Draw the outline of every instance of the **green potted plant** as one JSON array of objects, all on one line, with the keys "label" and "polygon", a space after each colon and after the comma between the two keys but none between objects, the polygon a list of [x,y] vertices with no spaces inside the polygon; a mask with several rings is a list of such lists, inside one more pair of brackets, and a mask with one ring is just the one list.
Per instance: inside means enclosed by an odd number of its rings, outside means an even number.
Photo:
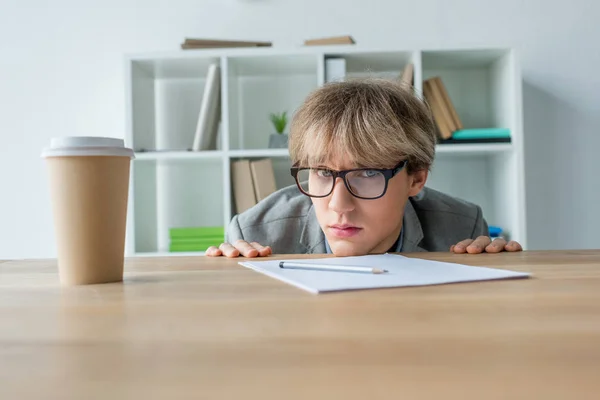
[{"label": "green potted plant", "polygon": [[288,122],[287,112],[285,111],[279,113],[270,113],[270,120],[273,125],[275,129],[276,133],[270,135],[269,140],[269,148],[288,148],[288,135],[284,133],[286,127]]}]

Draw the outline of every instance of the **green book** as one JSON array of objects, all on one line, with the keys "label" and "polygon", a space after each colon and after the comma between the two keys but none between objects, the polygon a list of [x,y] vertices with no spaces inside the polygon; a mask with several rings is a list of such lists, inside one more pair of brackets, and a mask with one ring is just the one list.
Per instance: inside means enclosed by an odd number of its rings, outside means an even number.
[{"label": "green book", "polygon": [[212,237],[192,238],[174,238],[170,240],[170,243],[182,244],[205,243],[215,243],[220,244],[224,241],[224,237],[222,236],[216,236]]},{"label": "green book", "polygon": [[219,236],[223,238],[225,234],[225,230],[223,226],[214,226],[212,227],[191,227],[173,228],[169,229],[169,235],[171,239],[178,238],[191,238],[196,237],[198,238],[215,237]]},{"label": "green book", "polygon": [[169,248],[169,252],[197,252],[206,251],[210,246],[206,247],[202,246],[184,246],[173,244],[171,244]]},{"label": "green book", "polygon": [[455,131],[452,135],[452,139],[456,140],[483,139],[489,139],[510,138],[510,130],[503,128],[486,128],[484,129],[466,129]]},{"label": "green book", "polygon": [[216,240],[214,239],[203,239],[184,241],[171,241],[169,248],[170,252],[185,251],[204,251],[211,246],[219,246],[224,239],[220,238]]}]

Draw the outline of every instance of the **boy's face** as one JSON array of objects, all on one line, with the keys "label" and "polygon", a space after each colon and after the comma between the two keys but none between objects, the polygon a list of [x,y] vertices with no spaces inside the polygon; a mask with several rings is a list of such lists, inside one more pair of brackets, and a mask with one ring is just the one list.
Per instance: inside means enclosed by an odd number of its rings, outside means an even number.
[{"label": "boy's face", "polygon": [[[315,209],[317,218],[331,248],[333,253],[337,256],[348,256],[363,255],[371,253],[385,253],[396,241],[400,233],[405,205],[409,197],[418,194],[425,184],[428,172],[424,170],[408,175],[406,167],[389,180],[387,190],[383,197],[371,200],[359,199],[350,193],[341,179],[337,178],[333,191],[329,196],[322,198],[311,198]],[[325,166],[332,170],[343,170],[352,169],[357,167],[340,161]]]}]

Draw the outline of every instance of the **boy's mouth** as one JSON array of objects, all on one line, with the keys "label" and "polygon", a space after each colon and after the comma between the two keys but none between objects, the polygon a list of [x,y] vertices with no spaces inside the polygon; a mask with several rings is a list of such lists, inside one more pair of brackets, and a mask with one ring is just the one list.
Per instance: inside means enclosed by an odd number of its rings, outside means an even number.
[{"label": "boy's mouth", "polygon": [[358,234],[362,229],[362,228],[347,224],[335,224],[329,226],[329,230],[337,237],[343,238],[347,238],[352,237]]}]

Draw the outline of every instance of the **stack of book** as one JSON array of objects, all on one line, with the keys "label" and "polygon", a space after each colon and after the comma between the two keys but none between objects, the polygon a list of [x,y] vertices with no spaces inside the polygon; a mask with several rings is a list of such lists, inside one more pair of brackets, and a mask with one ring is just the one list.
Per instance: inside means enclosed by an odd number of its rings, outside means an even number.
[{"label": "stack of book", "polygon": [[510,130],[503,128],[487,128],[465,129],[445,86],[439,76],[436,76],[423,81],[423,93],[425,98],[431,109],[436,124],[438,129],[438,142],[442,144],[461,143],[459,144],[472,143],[502,143],[511,141]]},{"label": "stack of book", "polygon": [[439,140],[439,143],[444,144],[463,143],[461,144],[474,143],[510,143],[511,141],[510,130],[505,128],[482,128],[480,129],[464,129],[453,132],[452,137],[448,139]]},{"label": "stack of book", "polygon": [[312,46],[333,45],[345,45],[347,44],[352,45],[356,43],[353,37],[349,35],[339,36],[318,38],[305,40],[304,43],[305,46]]},{"label": "stack of book", "polygon": [[440,77],[435,76],[423,82],[423,93],[430,106],[434,119],[438,128],[439,136],[442,139],[450,139],[455,131],[460,130],[464,128],[461,120]]},{"label": "stack of book", "polygon": [[272,47],[272,42],[252,41],[228,40],[207,39],[203,38],[186,38],[182,44],[181,42],[181,48],[185,50],[188,49],[208,49],[223,48],[246,47]]},{"label": "stack of book", "polygon": [[248,160],[244,159],[233,161],[231,166],[232,180],[232,188],[237,214],[241,213],[250,208],[277,190],[275,178],[271,159]]},{"label": "stack of book", "polygon": [[169,230],[170,242],[169,252],[186,252],[205,251],[211,246],[218,246],[224,242],[224,235],[225,237],[224,227],[220,226],[213,227],[192,227],[172,228]]}]

